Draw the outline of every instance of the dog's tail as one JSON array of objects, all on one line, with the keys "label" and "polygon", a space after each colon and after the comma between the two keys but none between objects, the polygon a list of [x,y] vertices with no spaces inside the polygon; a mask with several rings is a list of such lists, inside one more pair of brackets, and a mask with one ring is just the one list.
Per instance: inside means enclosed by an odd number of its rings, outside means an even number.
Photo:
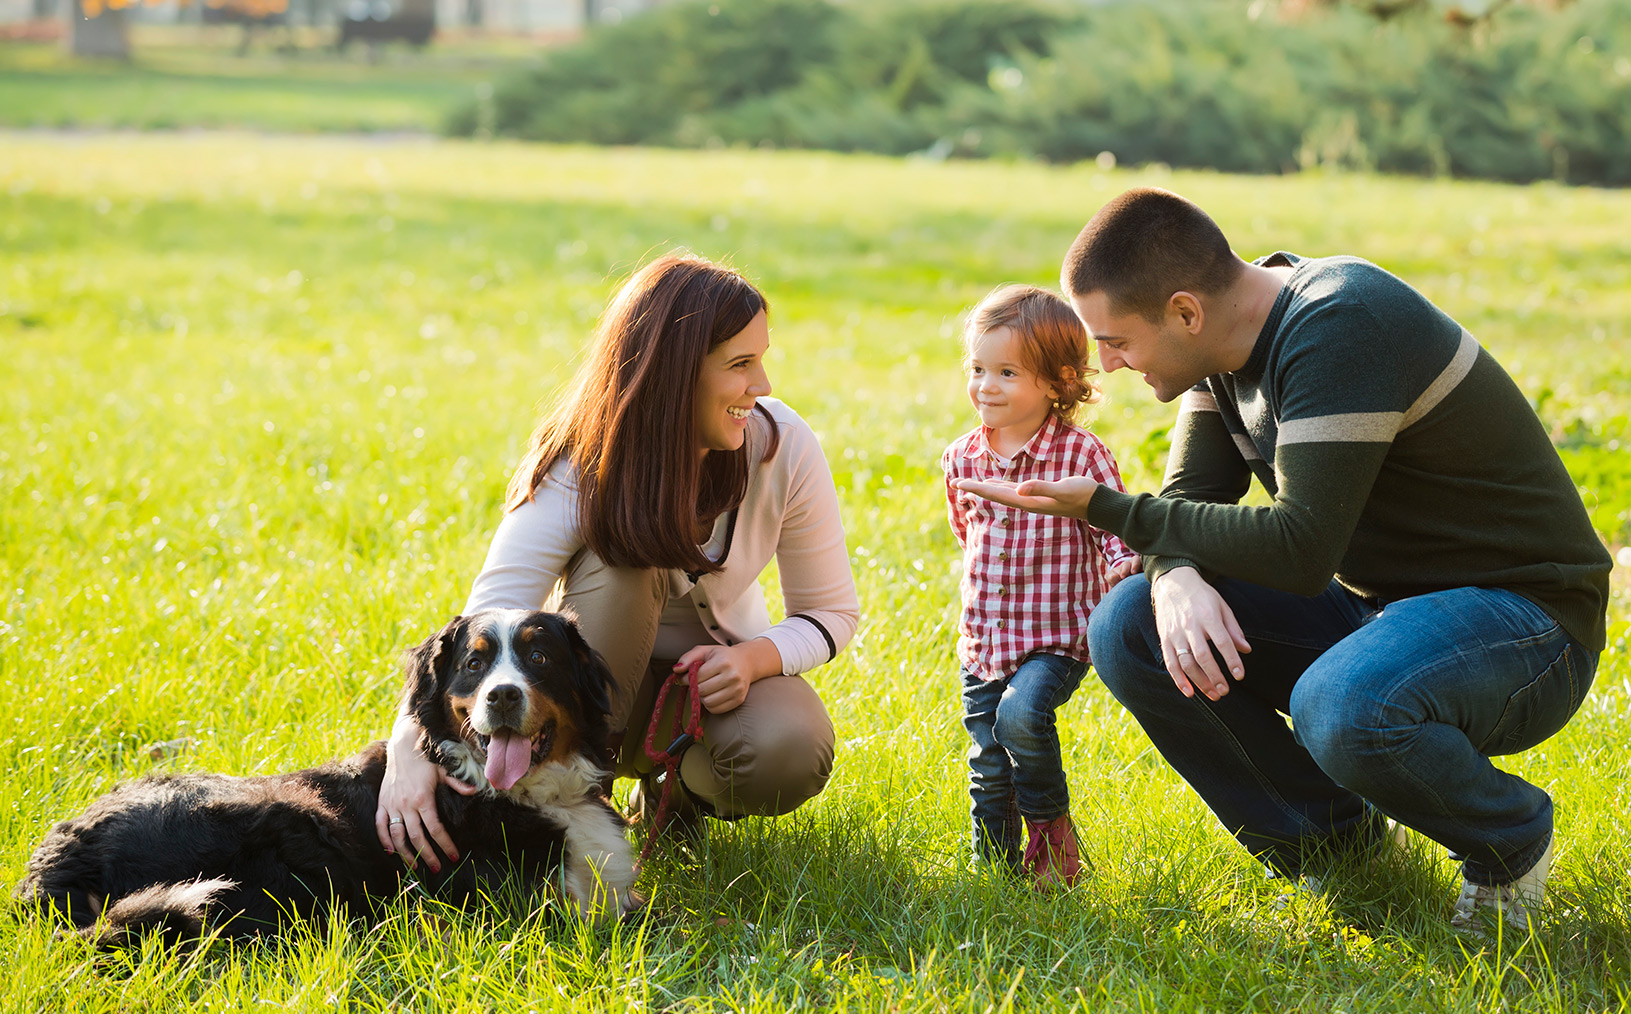
[{"label": "dog's tail", "polygon": [[217,878],[151,886],[121,898],[107,909],[102,920],[83,928],[80,933],[101,949],[115,949],[138,945],[142,937],[158,932],[168,945],[191,944],[205,932],[207,911],[218,895],[237,886],[235,881]]}]

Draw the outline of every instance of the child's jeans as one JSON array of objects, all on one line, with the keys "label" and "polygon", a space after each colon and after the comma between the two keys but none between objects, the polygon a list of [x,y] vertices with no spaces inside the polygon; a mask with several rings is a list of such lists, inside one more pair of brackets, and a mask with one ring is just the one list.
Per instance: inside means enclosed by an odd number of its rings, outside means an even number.
[{"label": "child's jeans", "polygon": [[973,741],[968,753],[974,857],[1019,867],[1022,843],[1021,819],[1047,821],[1068,813],[1069,799],[1054,711],[1071,697],[1086,672],[1086,664],[1060,655],[1036,653],[1026,657],[1011,676],[986,682],[967,667],[961,672],[964,721]]}]

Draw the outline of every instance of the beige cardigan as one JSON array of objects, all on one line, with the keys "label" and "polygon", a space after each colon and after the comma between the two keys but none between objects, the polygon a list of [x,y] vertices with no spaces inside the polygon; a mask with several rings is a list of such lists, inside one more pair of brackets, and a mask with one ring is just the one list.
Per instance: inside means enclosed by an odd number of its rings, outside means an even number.
[{"label": "beige cardigan", "polygon": [[[786,674],[799,674],[831,660],[850,641],[858,622],[858,603],[831,473],[812,429],[790,408],[774,398],[760,398],[758,403],[768,409],[780,428],[780,447],[770,462],[759,461],[769,433],[757,416],[748,433],[751,466],[743,502],[727,525],[725,565],[719,573],[702,575],[692,596],[702,625],[720,643],[729,645],[763,635],[776,645]],[[563,459],[553,466],[533,498],[502,518],[466,604],[465,613],[491,608],[540,608],[573,558],[585,545],[579,530],[575,469]],[[787,618],[772,625],[758,578],[773,556],[777,562]]]}]

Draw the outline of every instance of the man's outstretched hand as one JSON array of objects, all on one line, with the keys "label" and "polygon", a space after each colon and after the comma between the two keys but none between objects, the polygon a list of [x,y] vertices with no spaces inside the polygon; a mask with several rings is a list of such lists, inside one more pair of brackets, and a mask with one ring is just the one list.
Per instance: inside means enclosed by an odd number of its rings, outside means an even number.
[{"label": "man's outstretched hand", "polygon": [[1029,480],[1016,484],[1010,481],[959,479],[954,482],[955,488],[1004,505],[1043,514],[1081,518],[1085,519],[1089,502],[1100,484],[1088,476],[1071,476],[1055,481]]}]

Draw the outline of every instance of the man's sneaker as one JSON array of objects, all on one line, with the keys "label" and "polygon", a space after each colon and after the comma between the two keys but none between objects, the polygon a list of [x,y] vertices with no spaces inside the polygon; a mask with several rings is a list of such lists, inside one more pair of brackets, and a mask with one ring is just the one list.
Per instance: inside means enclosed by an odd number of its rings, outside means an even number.
[{"label": "man's sneaker", "polygon": [[1287,882],[1280,894],[1275,897],[1270,906],[1271,911],[1278,912],[1284,911],[1300,900],[1324,898],[1327,886],[1324,877],[1313,873],[1304,873]]},{"label": "man's sneaker", "polygon": [[1022,862],[1024,869],[1029,872],[1037,889],[1072,886],[1080,876],[1084,867],[1071,818],[1067,814],[1047,821],[1025,820],[1029,836]]},{"label": "man's sneaker", "polygon": [[1544,898],[1545,885],[1553,859],[1555,836],[1532,868],[1513,882],[1501,885],[1479,885],[1465,881],[1454,907],[1450,925],[1457,930],[1481,933],[1480,912],[1503,918],[1510,927],[1519,930],[1528,930]]}]

